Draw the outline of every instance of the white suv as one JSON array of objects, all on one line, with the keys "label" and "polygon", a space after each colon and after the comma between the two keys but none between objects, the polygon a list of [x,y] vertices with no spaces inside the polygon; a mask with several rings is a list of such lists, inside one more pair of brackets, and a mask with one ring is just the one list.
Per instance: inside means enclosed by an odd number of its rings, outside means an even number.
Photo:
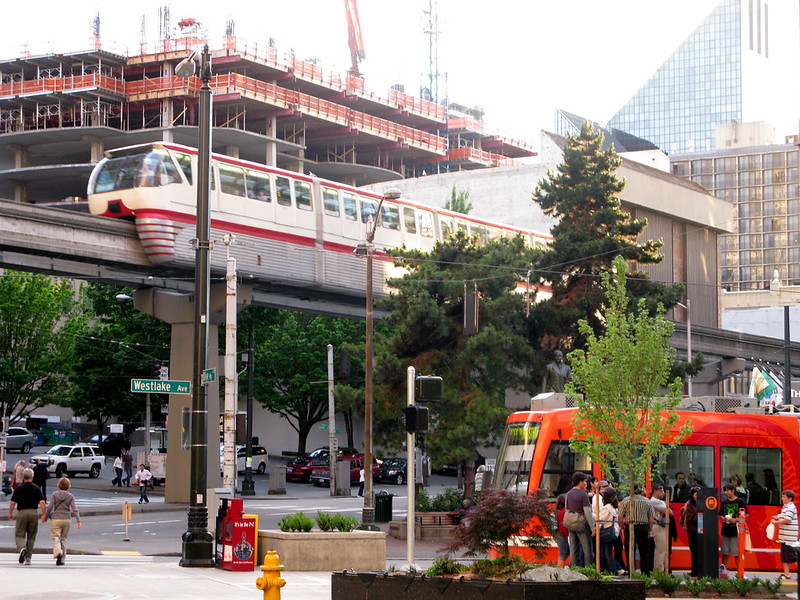
[{"label": "white suv", "polygon": [[31,457],[31,461],[37,459],[48,463],[48,471],[53,473],[59,478],[65,475],[71,477],[78,473],[86,473],[92,478],[97,478],[101,471],[104,460],[103,454],[96,446],[86,445],[55,445],[44,454]]}]

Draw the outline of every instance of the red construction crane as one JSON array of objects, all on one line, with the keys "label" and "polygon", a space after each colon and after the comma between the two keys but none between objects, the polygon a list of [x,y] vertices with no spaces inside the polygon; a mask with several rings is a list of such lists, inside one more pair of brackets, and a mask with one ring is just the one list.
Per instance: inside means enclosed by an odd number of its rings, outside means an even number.
[{"label": "red construction crane", "polygon": [[348,31],[348,44],[351,55],[351,74],[358,76],[359,72],[358,66],[359,62],[365,58],[365,54],[357,8],[357,0],[344,0],[347,19]]}]

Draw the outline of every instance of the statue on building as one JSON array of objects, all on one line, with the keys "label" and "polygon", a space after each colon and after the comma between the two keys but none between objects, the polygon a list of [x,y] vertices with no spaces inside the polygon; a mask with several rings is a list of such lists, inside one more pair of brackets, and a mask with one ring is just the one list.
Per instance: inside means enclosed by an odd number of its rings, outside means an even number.
[{"label": "statue on building", "polygon": [[554,360],[546,366],[542,386],[542,392],[547,392],[564,393],[566,384],[571,380],[571,367],[564,362],[564,356],[561,350],[554,351]]}]

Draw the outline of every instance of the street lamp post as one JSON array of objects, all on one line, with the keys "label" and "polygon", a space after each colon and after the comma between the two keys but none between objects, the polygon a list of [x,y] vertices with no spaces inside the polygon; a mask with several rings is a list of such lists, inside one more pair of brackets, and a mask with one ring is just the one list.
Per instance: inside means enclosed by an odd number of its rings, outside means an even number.
[{"label": "street lamp post", "polygon": [[[211,246],[210,233],[211,106],[212,94],[210,86],[211,72],[211,55],[206,44],[200,58],[200,77],[202,84],[199,94],[197,203],[196,212],[194,350],[192,387],[190,469],[190,505],[188,511],[188,530],[182,535],[182,557],[179,565],[186,567],[214,567],[213,535],[207,529],[208,513],[206,505],[207,483],[207,422],[208,412],[206,392],[202,379],[207,363],[209,324],[209,301],[210,273],[209,254]],[[180,62],[175,71],[177,76],[193,76],[197,54],[193,52],[191,56]]]},{"label": "street lamp post", "polygon": [[[686,310],[687,341],[687,352],[688,362],[692,363],[691,327],[690,300],[687,297],[686,304],[678,302],[675,303]],[[688,397],[692,398],[692,374],[687,374],[687,389]]]},{"label": "street lamp post", "polygon": [[[366,242],[365,246],[366,266],[366,323],[365,346],[365,388],[364,443],[365,447],[364,458],[364,481],[362,521],[358,528],[362,530],[377,530],[374,519],[375,508],[374,504],[372,463],[373,459],[373,442],[372,435],[373,413],[373,253],[374,249],[373,242],[380,219],[382,204],[387,199],[392,200],[397,199],[401,196],[401,192],[393,187],[385,191],[376,209],[374,219],[367,222]],[[336,462],[332,461],[332,469]]]}]

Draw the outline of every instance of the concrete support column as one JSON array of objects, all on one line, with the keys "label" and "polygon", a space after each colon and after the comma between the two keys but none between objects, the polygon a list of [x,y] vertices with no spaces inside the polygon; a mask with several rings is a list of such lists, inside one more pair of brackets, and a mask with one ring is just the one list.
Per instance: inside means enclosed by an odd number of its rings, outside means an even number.
[{"label": "concrete support column", "polygon": [[95,136],[84,135],[81,139],[90,143],[90,160],[91,164],[97,164],[104,156],[104,152],[105,148],[103,139]]},{"label": "concrete support column", "polygon": [[265,162],[266,166],[277,167],[277,144],[275,140],[277,132],[277,122],[275,118],[267,118],[267,130],[266,134],[269,139],[266,143],[266,149]]},{"label": "concrete support column", "polygon": [[234,158],[239,158],[240,152],[240,150],[238,146],[229,145],[225,147],[225,154]]},{"label": "concrete support column", "polygon": [[28,187],[26,182],[16,181],[14,183],[14,201],[22,203],[28,203]]},{"label": "concrete support column", "polygon": [[[191,381],[193,374],[194,320],[194,296],[156,288],[145,288],[134,291],[134,308],[171,324],[170,379]],[[192,395],[170,394],[168,418],[166,503],[190,503],[190,474],[191,470],[190,449],[183,446],[184,436],[182,431],[184,410],[191,410]],[[219,382],[222,378],[218,376],[216,381],[208,385],[207,392],[208,404],[207,441],[207,479],[209,488],[220,487],[221,483],[219,463],[219,423],[220,405]],[[223,321],[226,292],[224,284],[215,284],[210,289],[210,312],[208,357],[218,357],[218,325]],[[252,286],[239,285],[237,306],[239,310],[252,301]],[[211,359],[210,364],[216,364],[217,360]]]}]

